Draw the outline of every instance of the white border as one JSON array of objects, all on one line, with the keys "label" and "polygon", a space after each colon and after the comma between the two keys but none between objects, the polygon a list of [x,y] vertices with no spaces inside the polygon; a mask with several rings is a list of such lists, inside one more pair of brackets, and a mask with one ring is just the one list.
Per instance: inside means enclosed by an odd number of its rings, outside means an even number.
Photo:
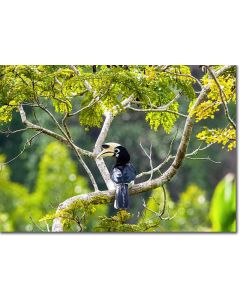
[{"label": "white border", "polygon": [[[192,299],[235,299],[239,292],[237,271],[240,267],[239,249],[240,243],[239,234],[126,234],[42,235],[0,234],[0,294],[2,299],[74,299],[78,298],[95,299]],[[240,51],[238,42],[239,30],[238,1],[211,1],[207,0],[195,1],[155,1],[151,0],[92,1],[63,0],[19,1],[7,0],[1,7],[0,27],[1,31],[0,64],[66,64],[70,63],[83,64],[170,64],[204,64],[238,64]]]}]

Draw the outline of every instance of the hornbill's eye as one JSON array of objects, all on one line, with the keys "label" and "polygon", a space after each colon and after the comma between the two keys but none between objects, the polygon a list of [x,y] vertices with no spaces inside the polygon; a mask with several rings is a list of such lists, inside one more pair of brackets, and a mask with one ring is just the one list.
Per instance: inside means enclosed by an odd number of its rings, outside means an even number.
[{"label": "hornbill's eye", "polygon": [[119,157],[120,149],[116,148],[114,151],[114,155],[115,157]]}]

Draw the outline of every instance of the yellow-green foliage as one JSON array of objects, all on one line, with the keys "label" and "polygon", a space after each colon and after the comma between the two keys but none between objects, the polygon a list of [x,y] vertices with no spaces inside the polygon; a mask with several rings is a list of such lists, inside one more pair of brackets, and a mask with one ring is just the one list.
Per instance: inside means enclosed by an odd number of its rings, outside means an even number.
[{"label": "yellow-green foliage", "polygon": [[[223,75],[218,77],[217,79],[222,90],[222,97],[218,86],[213,78],[212,79],[208,73],[202,79],[202,84],[211,88],[207,95],[207,99],[200,103],[195,109],[191,109],[192,103],[189,108],[190,114],[196,118],[196,122],[210,118],[213,119],[215,118],[216,114],[223,106],[223,100],[228,106],[231,102],[236,103],[236,78],[235,68]],[[229,151],[236,147],[236,130],[230,125],[225,128],[216,128],[210,129],[206,127],[203,131],[197,134],[197,138],[204,141],[209,144],[210,143],[216,143],[220,144],[224,147],[226,144]],[[218,67],[214,68],[218,70]],[[224,109],[222,113],[224,113]],[[226,119],[227,122],[227,116]]]},{"label": "yellow-green foliage", "polygon": [[219,182],[215,189],[211,202],[210,214],[210,218],[212,225],[213,231],[228,232],[236,232],[236,183],[233,174],[228,174]]},{"label": "yellow-green foliage", "polygon": [[197,185],[193,184],[187,187],[186,191],[181,194],[178,203],[176,204],[174,213],[176,214],[174,218],[170,221],[163,224],[163,226],[166,225],[168,231],[192,232],[201,231],[208,231],[209,225],[209,219],[208,215],[209,209],[209,203],[206,198],[204,191],[200,189]]},{"label": "yellow-green foliage", "polygon": [[197,122],[204,119],[210,118],[214,118],[216,112],[218,112],[224,100],[227,104],[231,102],[236,103],[236,78],[235,74],[230,74],[219,76],[217,79],[221,88],[223,93],[222,98],[221,96],[219,88],[214,79],[209,77],[209,74],[206,74],[202,79],[203,85],[211,87],[207,95],[208,100],[205,100],[193,110],[191,111],[191,115],[195,116]]},{"label": "yellow-green foliage", "polygon": [[[146,91],[146,95],[143,96],[144,106],[149,106],[149,105],[153,107],[165,105],[175,98],[178,92],[182,92],[185,97],[190,100],[195,97],[195,93],[192,85],[195,81],[190,77],[181,75],[190,75],[190,70],[188,66],[177,66],[171,67],[166,71],[170,73],[159,72],[159,70],[152,67],[146,67],[146,79],[148,87],[152,88]],[[148,121],[151,128],[156,131],[161,125],[166,133],[171,133],[170,132],[178,117],[176,114],[167,112],[151,112],[146,115],[146,120]],[[179,105],[178,102],[174,102],[167,108],[174,112],[178,112]]]},{"label": "yellow-green foliage", "polygon": [[219,129],[211,129],[205,128],[204,130],[197,134],[197,138],[201,140],[206,142],[207,144],[216,143],[221,144],[223,147],[223,149],[226,145],[228,150],[231,150],[236,147],[236,130],[231,126],[227,127],[229,128]]},{"label": "yellow-green foliage", "polygon": [[0,122],[10,122],[12,119],[12,113],[13,107],[6,106],[2,106],[1,108],[0,106]]},{"label": "yellow-green foliage", "polygon": [[[56,113],[62,114],[66,112],[71,113],[75,104],[79,106],[82,110],[79,116],[80,125],[84,127],[100,127],[103,120],[102,115],[105,108],[112,110],[117,104],[121,107],[120,101],[132,95],[139,100],[140,106],[142,108],[164,105],[173,100],[177,93],[181,91],[185,97],[191,100],[195,95],[192,85],[195,79],[183,75],[190,75],[190,71],[189,67],[181,65],[168,68],[168,73],[164,72],[157,66],[129,66],[125,68],[121,66],[97,66],[97,72],[93,74],[91,66],[76,66],[78,74],[68,66],[20,65],[14,65],[12,66],[0,66],[0,111],[1,113],[0,122],[7,122],[11,120],[13,110],[17,110],[20,103],[31,103],[40,101],[45,105],[52,105],[55,109]],[[177,119],[177,115],[168,112],[147,113],[146,119],[152,129],[156,130],[161,126],[168,134]],[[176,113],[178,110],[178,103],[174,103],[168,108]],[[113,113],[119,113],[122,109],[117,109]],[[86,79],[89,85],[86,88]]]},{"label": "yellow-green foliage", "polygon": [[[160,214],[162,212],[164,204],[164,193],[162,187],[160,187],[154,190],[153,190],[152,194],[147,201],[146,205],[148,209],[144,209],[138,222],[140,224],[146,222],[154,224],[159,217],[154,213],[151,210],[155,212]],[[161,217],[165,218],[167,215],[168,211],[174,212],[173,211],[175,206],[170,197],[169,193],[166,190],[166,202],[167,204],[164,215]]]},{"label": "yellow-green foliage", "polygon": [[[210,230],[209,217],[208,219],[209,204],[206,198],[204,192],[200,188],[195,185],[190,185],[185,192],[181,194],[179,199],[175,204],[171,199],[167,192],[167,205],[165,213],[163,216],[165,219],[161,220],[156,214],[161,212],[163,207],[163,191],[159,188],[153,191],[152,195],[147,202],[147,209],[144,209],[142,213],[143,217],[139,218],[139,224],[147,222],[152,222],[153,226],[153,231],[162,232],[185,232],[208,231]],[[149,209],[153,211],[157,213],[154,213],[148,210]]]},{"label": "yellow-green foliage", "polygon": [[65,209],[58,212],[49,213],[39,220],[41,222],[48,221],[52,221],[56,218],[60,217],[64,228],[64,231],[68,231],[73,232],[77,230],[79,231],[79,226],[82,231],[91,231],[97,224],[99,216],[107,215],[108,211],[108,206],[105,204],[95,204],[89,201],[80,200],[76,201]]},{"label": "yellow-green foliage", "polygon": [[[217,79],[219,83],[222,90],[226,97],[226,101],[229,102],[231,101],[236,102],[236,77],[232,75],[228,74],[229,75],[223,75],[218,77]],[[209,78],[209,75],[205,75],[202,80],[203,85],[210,85],[210,91],[208,94],[208,98],[213,101],[217,102],[221,102],[221,96],[220,98],[219,88],[213,78]]]},{"label": "yellow-green foliage", "polygon": [[207,100],[198,105],[196,109],[191,111],[191,115],[195,117],[197,123],[198,122],[202,120],[207,119],[209,118],[214,119],[215,115],[215,113],[219,111],[221,109],[219,108],[222,103],[223,102],[212,102],[211,100]]},{"label": "yellow-green foliage", "polygon": [[150,232],[154,230],[151,230],[157,226],[151,222],[143,222],[140,224],[131,224],[126,222],[129,221],[132,216],[130,213],[125,210],[121,210],[117,212],[117,214],[112,217],[108,217],[104,216],[99,217],[100,221],[94,229],[94,231],[99,232]]},{"label": "yellow-green foliage", "polygon": [[77,168],[73,161],[70,159],[69,154],[66,147],[62,145],[58,142],[53,142],[48,145],[42,158],[39,165],[39,170],[35,192],[35,197],[42,199],[42,203],[46,210],[46,212],[48,211],[51,203],[56,205],[58,203],[71,196],[85,193],[89,191],[86,180],[84,178],[77,175]]},{"label": "yellow-green foliage", "polygon": [[[34,223],[35,223],[41,226],[46,230],[45,223],[39,224],[39,219],[43,217],[46,213],[52,214],[51,213],[56,211],[58,204],[67,198],[75,195],[89,192],[89,188],[85,179],[77,174],[76,166],[71,159],[67,150],[66,147],[57,142],[53,142],[47,146],[39,165],[39,171],[35,190],[30,194],[24,187],[19,184],[11,182],[9,176],[10,176],[8,166],[2,166],[0,173],[0,208],[2,220],[6,220],[2,224],[2,230],[13,231],[40,231]],[[92,206],[92,211],[97,209],[93,206]],[[45,220],[52,220],[52,218],[48,218]],[[2,155],[0,159],[4,160]]]},{"label": "yellow-green foliage", "polygon": [[129,213],[125,211],[120,211],[114,216],[109,218],[104,216],[100,217],[100,221],[96,226],[95,231],[106,232],[187,232],[206,231],[210,231],[209,212],[209,203],[206,198],[204,192],[196,185],[192,184],[187,188],[185,192],[181,194],[179,199],[176,203],[172,201],[167,190],[166,193],[166,208],[161,220],[159,214],[162,212],[164,200],[164,194],[162,188],[158,188],[153,191],[146,204],[148,208],[144,208],[137,220],[137,224],[132,224],[131,219],[133,216]]},{"label": "yellow-green foliage", "polygon": [[10,168],[6,165],[1,165],[1,163],[4,163],[5,159],[3,155],[0,155],[0,231],[14,231],[17,229],[21,231],[28,231],[28,224],[22,224],[22,219],[18,213],[19,208],[26,204],[30,200],[29,195],[27,189],[19,184],[11,182],[10,177]]}]

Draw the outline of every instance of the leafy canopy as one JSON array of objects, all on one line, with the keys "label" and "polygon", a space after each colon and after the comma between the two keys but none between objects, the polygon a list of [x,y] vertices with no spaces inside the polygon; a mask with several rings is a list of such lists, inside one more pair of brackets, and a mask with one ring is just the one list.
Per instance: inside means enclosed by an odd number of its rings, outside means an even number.
[{"label": "leafy canopy", "polygon": [[[162,128],[169,134],[179,116],[180,105],[178,100],[171,102],[180,92],[190,109],[191,115],[195,116],[197,122],[208,119],[214,119],[222,106],[222,102],[217,84],[207,72],[201,80],[203,87],[209,85],[210,90],[206,98],[196,109],[191,111],[191,107],[197,98],[193,85],[197,81],[191,76],[190,67],[182,65],[168,66],[144,66],[140,65],[128,66],[109,66],[105,65],[93,66],[88,65],[75,67],[63,65],[54,66],[38,65],[13,65],[11,66],[0,66],[0,122],[11,122],[13,110],[18,110],[18,104],[41,104],[45,106],[52,106],[57,114],[70,114],[79,110],[79,123],[86,129],[93,127],[101,127],[103,120],[103,113],[106,109],[117,114],[124,111],[120,102],[132,95],[138,104],[138,108],[143,109],[155,108],[169,104],[168,108],[169,112],[146,112],[146,121],[154,131]],[[236,131],[229,127],[224,128],[214,128],[200,132],[196,137],[208,143],[219,143],[231,150],[236,146]],[[234,67],[218,78],[219,83],[226,98],[227,104],[236,104],[236,69]],[[218,70],[222,66],[216,66],[212,68]]]},{"label": "leafy canopy", "polygon": [[[87,127],[100,127],[103,120],[102,116],[105,109],[112,110],[114,106],[119,105],[117,114],[121,111],[121,101],[133,95],[138,102],[140,108],[155,107],[161,106],[167,104],[174,99],[179,91],[183,93],[189,101],[196,97],[192,85],[195,81],[193,78],[185,76],[177,76],[183,74],[190,75],[190,69],[186,66],[177,66],[169,67],[168,72],[164,72],[160,67],[148,66],[97,66],[97,72],[94,73],[91,66],[77,66],[75,72],[70,66],[36,66],[32,65],[24,66],[16,65],[18,66],[0,66],[0,122],[7,122],[11,120],[13,110],[17,110],[18,105],[22,103],[37,103],[40,101],[45,105],[51,104],[54,108],[56,113],[60,114],[73,112],[74,107],[84,108],[79,115],[80,125]],[[168,134],[179,116],[172,113],[164,112],[150,112],[146,115],[146,119],[152,129],[157,130],[161,125]],[[178,112],[179,104],[176,101],[169,106],[169,110]],[[88,86],[85,85],[87,80]]]}]

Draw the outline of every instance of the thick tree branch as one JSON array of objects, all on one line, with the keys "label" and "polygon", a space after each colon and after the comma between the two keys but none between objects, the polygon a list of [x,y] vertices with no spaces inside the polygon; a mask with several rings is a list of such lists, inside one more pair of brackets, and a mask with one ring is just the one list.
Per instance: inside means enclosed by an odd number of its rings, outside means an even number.
[{"label": "thick tree branch", "polygon": [[20,104],[19,109],[20,114],[23,124],[24,124],[29,128],[34,130],[39,131],[53,137],[58,140],[62,142],[72,148],[76,154],[79,161],[85,170],[89,177],[91,181],[95,191],[97,191],[98,187],[95,179],[93,175],[88,167],[84,161],[82,157],[86,153],[88,153],[88,151],[82,149],[76,146],[67,135],[63,130],[53,115],[45,108],[42,109],[47,112],[52,118],[57,125],[58,128],[61,128],[61,132],[66,136],[64,138],[63,136],[56,134],[56,133],[44,128],[41,126],[36,125],[27,120],[25,111],[24,110],[22,106]]},{"label": "thick tree branch", "polygon": [[[22,105],[19,105],[19,111],[21,118],[23,124],[26,125],[27,128],[32,129],[38,131],[40,131],[45,134],[58,140],[64,144],[70,147],[68,140],[63,136],[41,126],[34,124],[27,119],[26,116],[25,112]],[[76,148],[81,155],[85,155],[90,157],[94,157],[93,156],[92,152],[87,151],[76,146]]]},{"label": "thick tree branch", "polygon": [[103,159],[104,158],[97,158],[97,154],[101,151],[101,147],[104,142],[106,138],[111,124],[113,119],[113,116],[111,112],[107,111],[105,113],[105,120],[99,135],[96,141],[93,152],[95,157],[96,164],[105,182],[108,189],[114,189],[114,185],[112,181],[111,180],[109,172]]}]

